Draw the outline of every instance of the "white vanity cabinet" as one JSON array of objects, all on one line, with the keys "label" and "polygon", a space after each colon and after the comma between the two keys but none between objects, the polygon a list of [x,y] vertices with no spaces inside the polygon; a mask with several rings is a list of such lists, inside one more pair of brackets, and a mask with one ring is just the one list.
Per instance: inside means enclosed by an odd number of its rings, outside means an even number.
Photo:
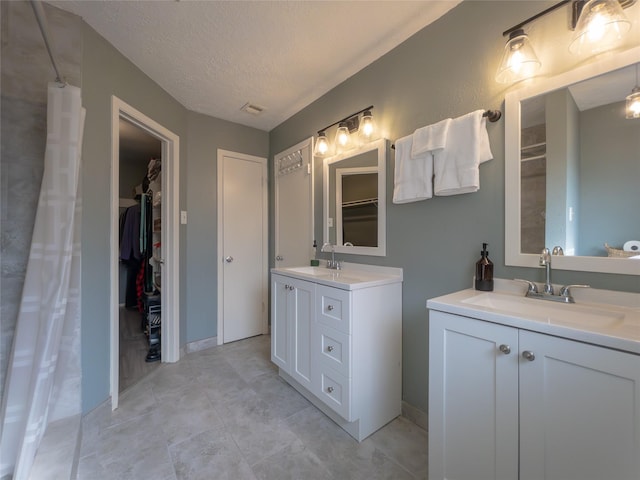
[{"label": "white vanity cabinet", "polygon": [[355,438],[360,441],[401,414],[401,323],[401,276],[393,281],[375,282],[356,282],[352,274],[344,272],[328,273],[317,281],[305,280],[287,275],[287,268],[272,270],[272,308],[271,312],[272,360],[279,368],[280,375],[289,383]]},{"label": "white vanity cabinet", "polygon": [[439,479],[602,480],[626,480],[640,478],[640,355],[445,312],[430,310],[429,330],[430,366],[429,389],[429,480]]},{"label": "white vanity cabinet", "polygon": [[272,326],[271,330],[272,340],[272,361],[306,388],[313,389],[313,378],[311,372],[311,326],[315,308],[315,284],[298,279],[276,275],[272,275]]}]

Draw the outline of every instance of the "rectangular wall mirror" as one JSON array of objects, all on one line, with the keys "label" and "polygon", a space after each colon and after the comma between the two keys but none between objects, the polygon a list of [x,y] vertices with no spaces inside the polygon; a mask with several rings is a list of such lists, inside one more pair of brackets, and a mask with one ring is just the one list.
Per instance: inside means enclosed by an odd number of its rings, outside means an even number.
[{"label": "rectangular wall mirror", "polygon": [[546,80],[536,80],[536,85],[508,93],[505,100],[505,214],[505,264],[510,265],[537,267],[542,248],[562,247],[565,256],[554,257],[554,269],[640,275],[640,260],[622,256],[623,243],[640,238],[640,119],[625,119],[625,99],[636,83],[636,64],[640,58],[640,46]]},{"label": "rectangular wall mirror", "polygon": [[386,160],[388,144],[387,140],[381,139],[344,153],[325,159],[323,171],[323,242],[335,245],[335,252],[364,255],[386,256]]}]

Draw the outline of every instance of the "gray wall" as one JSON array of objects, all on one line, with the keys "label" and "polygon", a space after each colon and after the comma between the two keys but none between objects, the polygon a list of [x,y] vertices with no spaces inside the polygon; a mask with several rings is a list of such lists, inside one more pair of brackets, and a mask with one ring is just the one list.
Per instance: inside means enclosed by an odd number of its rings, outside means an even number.
[{"label": "gray wall", "polygon": [[606,255],[603,245],[606,241],[611,247],[620,248],[627,240],[640,240],[640,164],[638,160],[640,149],[640,120],[627,120],[621,114],[625,106],[623,102],[595,108],[581,113],[580,120],[581,135],[580,196],[579,238],[582,255]]},{"label": "gray wall", "polygon": [[[466,1],[376,61],[270,132],[270,149],[272,155],[315,133],[317,129],[373,103],[374,118],[386,137],[394,140],[413,132],[416,128],[478,109],[502,108],[506,88],[493,80],[504,44],[502,31],[545,8],[553,2],[498,2]],[[488,242],[496,277],[543,280],[543,270],[506,267],[504,262],[504,119],[487,127],[494,159],[480,166],[480,192],[450,197],[437,197],[426,201],[402,205],[387,204],[387,256],[383,258],[341,255],[343,260],[404,268],[403,301],[403,396],[405,401],[426,412],[428,392],[428,314],[424,305],[428,298],[470,287],[475,263],[479,257],[482,242]],[[553,278],[559,283],[588,283],[598,288],[640,291],[640,281],[629,276],[558,271]],[[556,48],[559,40],[544,30],[545,21],[537,21],[536,26],[549,50]],[[316,164],[316,205],[321,205],[321,161]],[[387,187],[390,200],[393,178],[393,153],[387,165]],[[316,238],[321,238],[321,211],[318,207],[315,217]],[[563,27],[567,18],[560,12],[548,22]],[[562,30],[563,37],[571,34]]]},{"label": "gray wall", "polygon": [[193,112],[188,113],[188,148],[189,168],[187,174],[188,231],[186,261],[188,268],[186,299],[185,307],[189,318],[186,334],[186,343],[217,336],[217,187],[217,149],[223,149],[263,157],[268,157],[268,133],[263,131],[228,122]]},{"label": "gray wall", "polygon": [[[44,156],[46,140],[47,84],[55,80],[55,76],[30,4],[26,2],[2,2],[0,6],[2,18],[1,88],[1,135],[2,139],[0,181],[1,231],[0,346],[0,386],[4,386],[4,380],[16,324],[26,270],[44,166]],[[45,6],[51,35],[56,37],[60,65],[68,82],[80,87],[82,50],[82,27],[79,17]],[[79,345],[77,355],[68,366],[74,376],[80,377]]]}]

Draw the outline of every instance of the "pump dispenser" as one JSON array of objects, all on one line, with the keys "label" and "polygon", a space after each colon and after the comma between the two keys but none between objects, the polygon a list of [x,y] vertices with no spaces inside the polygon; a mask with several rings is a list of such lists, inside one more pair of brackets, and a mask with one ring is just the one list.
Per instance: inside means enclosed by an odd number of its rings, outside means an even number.
[{"label": "pump dispenser", "polygon": [[493,262],[488,258],[487,243],[483,243],[483,249],[481,252],[481,258],[476,262],[475,285],[475,290],[486,291],[493,291]]}]

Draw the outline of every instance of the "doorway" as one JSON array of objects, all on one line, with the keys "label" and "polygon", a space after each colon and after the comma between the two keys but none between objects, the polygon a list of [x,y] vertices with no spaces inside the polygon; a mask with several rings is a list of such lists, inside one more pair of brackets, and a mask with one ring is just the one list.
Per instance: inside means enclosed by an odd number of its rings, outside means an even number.
[{"label": "doorway", "polygon": [[268,333],[267,301],[268,289],[268,207],[267,184],[267,159],[218,149],[217,162],[218,264],[218,326],[217,330],[218,345],[253,336]]},{"label": "doorway", "polygon": [[162,197],[160,212],[162,229],[160,242],[162,246],[160,283],[162,287],[162,303],[161,342],[162,362],[175,362],[179,360],[179,214],[178,206],[179,192],[179,137],[153,120],[116,97],[112,95],[112,116],[111,120],[112,144],[111,173],[111,213],[110,236],[110,386],[112,410],[118,407],[119,387],[119,284],[118,264],[120,240],[119,235],[120,123],[122,118],[161,141],[162,177],[161,183]]}]

